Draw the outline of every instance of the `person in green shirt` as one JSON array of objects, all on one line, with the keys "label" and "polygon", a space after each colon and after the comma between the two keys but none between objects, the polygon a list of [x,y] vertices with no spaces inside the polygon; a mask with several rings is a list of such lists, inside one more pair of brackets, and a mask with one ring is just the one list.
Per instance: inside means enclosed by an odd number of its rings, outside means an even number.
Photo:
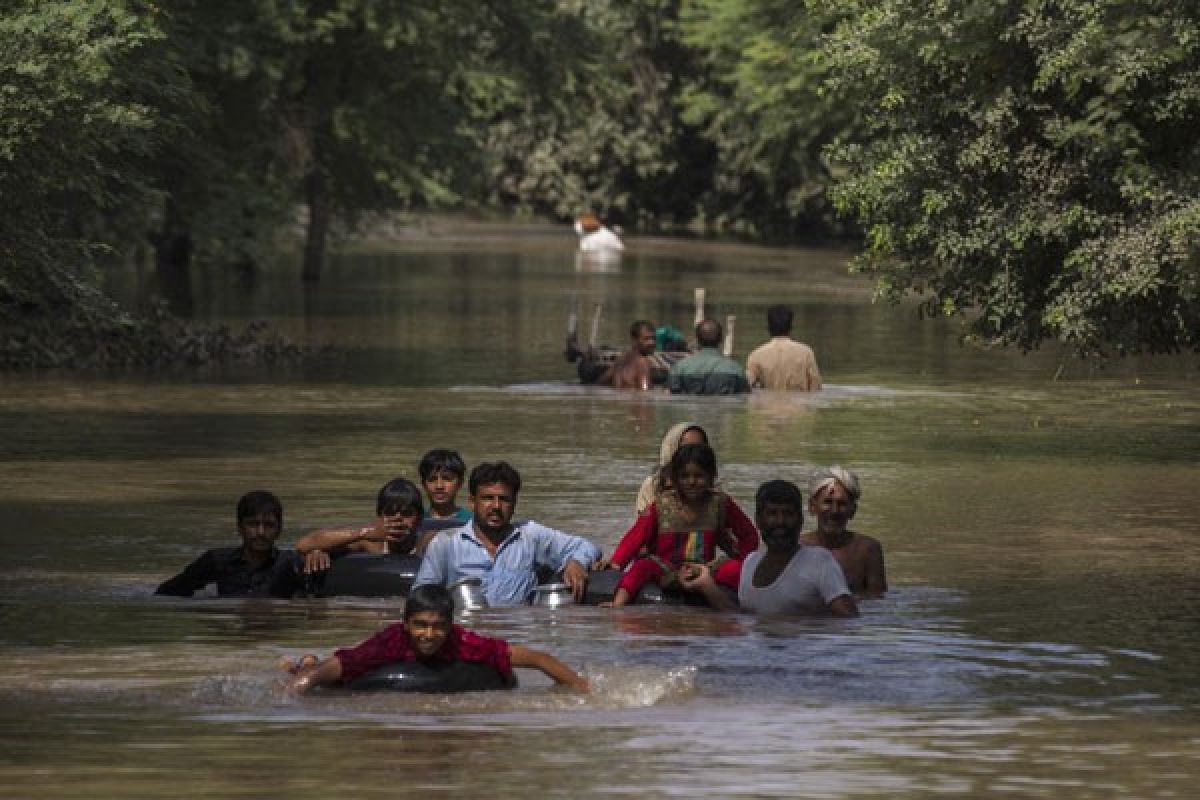
[{"label": "person in green shirt", "polygon": [[704,319],[695,328],[696,337],[700,350],[674,365],[668,377],[668,388],[672,394],[695,394],[702,395],[746,393],[752,390],[742,366],[737,362],[721,354],[718,348],[723,338],[723,327],[715,320]]}]

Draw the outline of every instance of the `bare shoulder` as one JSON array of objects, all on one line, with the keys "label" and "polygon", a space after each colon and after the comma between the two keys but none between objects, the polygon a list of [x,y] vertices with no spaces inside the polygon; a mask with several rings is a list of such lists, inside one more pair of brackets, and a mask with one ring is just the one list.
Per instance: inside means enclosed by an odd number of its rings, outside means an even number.
[{"label": "bare shoulder", "polygon": [[882,552],[882,543],[877,539],[868,535],[855,532],[852,545],[855,550],[865,554],[871,553]]},{"label": "bare shoulder", "polygon": [[877,539],[871,536],[864,534],[855,534],[862,539],[866,546],[873,550],[882,550],[882,543]]}]

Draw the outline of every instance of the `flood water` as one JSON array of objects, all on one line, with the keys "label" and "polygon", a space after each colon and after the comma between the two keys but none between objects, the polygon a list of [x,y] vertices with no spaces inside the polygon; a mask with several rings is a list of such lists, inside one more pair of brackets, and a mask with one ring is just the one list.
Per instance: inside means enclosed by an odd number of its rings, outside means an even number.
[{"label": "flood water", "polygon": [[[1200,463],[1200,375],[1195,358],[1140,360],[1097,371],[1047,351],[1031,356],[960,348],[950,323],[918,321],[914,308],[872,305],[868,286],[844,272],[845,253],[633,241],[623,264],[607,270],[577,270],[571,237],[544,235],[463,240],[443,237],[335,257],[320,288],[307,294],[290,273],[266,273],[248,290],[219,272],[197,274],[184,303],[197,320],[222,323],[264,318],[299,341],[337,344],[345,355],[302,368],[146,378],[0,377],[0,644],[0,798],[626,797],[1120,797],[1191,797],[1200,767]],[[892,590],[855,620],[759,620],[739,614],[660,608],[512,609],[471,614],[470,627],[555,653],[594,680],[589,698],[558,691],[530,672],[515,693],[285,697],[277,660],[355,643],[399,615],[395,601],[170,599],[151,596],[155,585],[207,548],[235,544],[233,504],[245,490],[268,487],[284,499],[286,542],[319,525],[370,517],[376,488],[438,445],[460,449],[469,464],[505,457],[525,479],[517,513],[612,547],[632,520],[634,497],[668,426],[687,419],[704,424],[716,446],[725,487],[748,509],[758,482],[779,476],[803,483],[816,466],[841,462],[860,473],[864,495],[854,527],[883,540]],[[689,399],[579,387],[561,353],[566,314],[575,301],[586,340],[595,303],[603,302],[599,340],[621,345],[637,316],[690,326],[693,287],[706,287],[712,315],[736,314],[736,357],[765,340],[763,309],[777,301],[796,306],[796,336],[814,345],[828,386],[821,394]],[[133,272],[113,283],[130,300],[147,288]]]}]

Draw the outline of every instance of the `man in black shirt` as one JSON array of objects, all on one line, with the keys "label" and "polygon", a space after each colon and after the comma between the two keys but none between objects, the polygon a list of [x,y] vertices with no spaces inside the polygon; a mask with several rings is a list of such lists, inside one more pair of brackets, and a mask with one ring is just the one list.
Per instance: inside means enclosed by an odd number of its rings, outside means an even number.
[{"label": "man in black shirt", "polygon": [[280,500],[270,492],[258,490],[244,495],[237,504],[237,528],[242,540],[242,547],[209,549],[177,575],[162,583],[155,594],[187,597],[211,583],[216,583],[218,596],[259,596],[292,597],[303,585],[299,560],[295,552],[276,549],[275,543],[282,531],[283,510]]}]

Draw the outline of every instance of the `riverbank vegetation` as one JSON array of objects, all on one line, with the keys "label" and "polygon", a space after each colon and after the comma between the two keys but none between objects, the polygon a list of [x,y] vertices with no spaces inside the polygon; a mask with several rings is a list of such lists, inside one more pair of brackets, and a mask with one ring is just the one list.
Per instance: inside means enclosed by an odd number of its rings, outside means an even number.
[{"label": "riverbank vegetation", "polygon": [[[228,351],[217,343],[226,333],[181,328],[160,313],[133,315],[99,293],[97,274],[150,247],[158,272],[179,278],[196,260],[223,264],[245,276],[275,250],[298,205],[306,209],[299,279],[319,281],[332,225],[367,212],[483,209],[562,220],[591,208],[632,230],[730,235],[776,242],[848,239],[862,242],[854,267],[874,276],[883,299],[919,293],[926,314],[958,316],[974,341],[1029,349],[1056,340],[1087,356],[1200,349],[1200,9],[1187,0],[1010,0],[992,3],[896,0],[519,0],[495,5],[442,0],[174,0],[0,0],[0,366],[146,361],[144,351],[171,361],[171,346],[214,336],[202,351],[256,357],[259,335]],[[115,343],[98,349],[93,328]]]}]

